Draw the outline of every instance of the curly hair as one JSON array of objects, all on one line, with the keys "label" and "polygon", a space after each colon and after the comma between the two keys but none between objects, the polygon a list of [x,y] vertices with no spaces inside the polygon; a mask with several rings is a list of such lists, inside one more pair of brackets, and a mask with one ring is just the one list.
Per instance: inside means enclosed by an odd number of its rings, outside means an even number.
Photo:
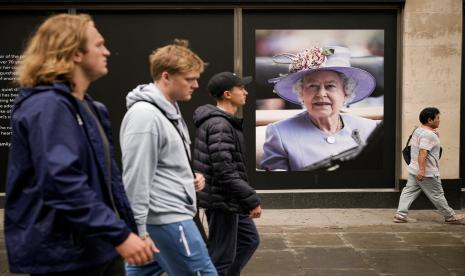
[{"label": "curly hair", "polygon": [[155,49],[149,57],[151,75],[153,80],[157,80],[160,79],[162,73],[166,71],[171,74],[182,73],[193,71],[203,72],[205,64],[203,60],[196,54],[188,48],[189,44],[187,40],[175,39],[173,43],[163,47]]},{"label": "curly hair", "polygon": [[86,35],[87,27],[94,24],[91,17],[86,14],[73,15],[69,14],[58,14],[50,17],[38,27],[36,31],[29,40],[25,50],[19,59],[16,69],[16,82],[21,86],[35,86],[39,84],[48,84],[56,82],[66,82],[73,83],[71,73],[74,69],[73,55],[78,51],[86,53],[87,36]]}]

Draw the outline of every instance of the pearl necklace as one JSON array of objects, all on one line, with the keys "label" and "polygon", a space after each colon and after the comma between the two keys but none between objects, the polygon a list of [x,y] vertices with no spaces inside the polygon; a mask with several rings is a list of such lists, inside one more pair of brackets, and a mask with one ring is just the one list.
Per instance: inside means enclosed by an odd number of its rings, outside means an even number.
[{"label": "pearl necklace", "polygon": [[[325,138],[325,141],[330,144],[334,144],[336,141],[336,136],[334,135],[330,135]],[[338,122],[335,133],[342,129],[341,117],[339,117],[338,120]]]}]

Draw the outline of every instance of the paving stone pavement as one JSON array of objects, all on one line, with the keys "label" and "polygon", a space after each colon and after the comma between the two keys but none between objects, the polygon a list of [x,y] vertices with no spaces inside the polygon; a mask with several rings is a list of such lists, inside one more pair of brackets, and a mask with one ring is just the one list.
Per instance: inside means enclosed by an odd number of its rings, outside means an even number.
[{"label": "paving stone pavement", "polygon": [[[393,209],[311,209],[273,210],[265,209],[261,218],[256,221],[261,237],[261,245],[241,275],[246,276],[269,276],[273,275],[288,276],[298,275],[327,276],[410,276],[431,275],[437,276],[446,275],[465,276],[465,225],[445,225],[440,215],[432,210],[412,210],[409,216],[418,220],[414,223],[396,224],[392,222]],[[8,273],[3,236],[3,210],[0,210],[0,275],[20,275]]]}]

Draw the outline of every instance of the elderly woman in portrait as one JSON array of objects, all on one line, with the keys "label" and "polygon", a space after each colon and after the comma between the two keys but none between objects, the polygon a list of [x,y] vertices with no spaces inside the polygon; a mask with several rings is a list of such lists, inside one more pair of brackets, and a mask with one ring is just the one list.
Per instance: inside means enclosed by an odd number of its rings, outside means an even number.
[{"label": "elderly woman in portrait", "polygon": [[294,55],[286,55],[291,61],[289,75],[271,80],[275,85],[275,92],[285,100],[302,105],[306,110],[294,116],[271,124],[267,126],[263,157],[260,163],[260,168],[266,170],[302,170],[306,167],[347,150],[363,144],[379,122],[347,114],[341,114],[340,110],[344,106],[360,101],[370,95],[375,87],[375,79],[370,73],[350,66],[350,52],[347,48],[336,46],[335,47],[313,48]]}]

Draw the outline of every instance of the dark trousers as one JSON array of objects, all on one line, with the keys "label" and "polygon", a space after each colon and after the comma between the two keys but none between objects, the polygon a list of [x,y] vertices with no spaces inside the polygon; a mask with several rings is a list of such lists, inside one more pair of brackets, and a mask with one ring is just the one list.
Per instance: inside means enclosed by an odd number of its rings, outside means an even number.
[{"label": "dark trousers", "polygon": [[96,266],[80,269],[69,271],[52,273],[38,274],[31,274],[31,276],[124,276],[125,272],[124,263],[121,257],[117,257],[117,258]]},{"label": "dark trousers", "polygon": [[254,222],[248,215],[238,214],[230,214],[218,211],[207,211],[206,212],[209,226],[208,249],[211,259],[217,270],[219,275],[228,276],[233,276],[240,275],[240,271],[243,269],[258,247],[260,241],[258,232]]}]

